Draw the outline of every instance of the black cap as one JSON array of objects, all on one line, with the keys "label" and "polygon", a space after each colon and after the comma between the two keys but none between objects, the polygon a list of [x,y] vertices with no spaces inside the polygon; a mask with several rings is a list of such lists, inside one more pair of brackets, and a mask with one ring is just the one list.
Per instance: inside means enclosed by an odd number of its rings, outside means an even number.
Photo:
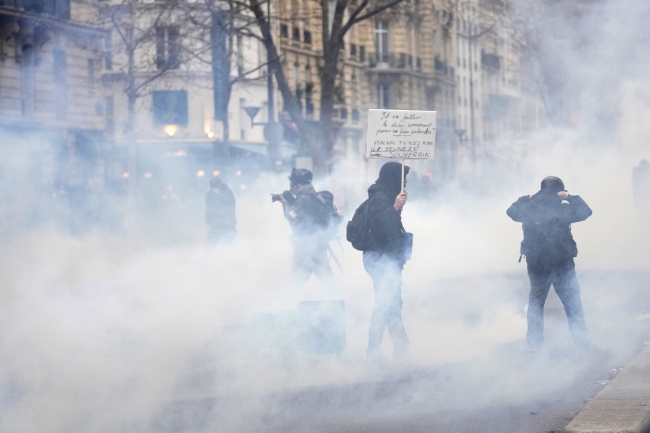
[{"label": "black cap", "polygon": [[312,182],[313,176],[312,171],[305,169],[298,169],[294,168],[291,173],[289,179],[292,184],[298,184],[305,185]]},{"label": "black cap", "polygon": [[557,192],[564,191],[565,187],[563,181],[559,177],[553,176],[547,176],[542,180],[541,185],[541,190],[548,189],[553,189]]}]

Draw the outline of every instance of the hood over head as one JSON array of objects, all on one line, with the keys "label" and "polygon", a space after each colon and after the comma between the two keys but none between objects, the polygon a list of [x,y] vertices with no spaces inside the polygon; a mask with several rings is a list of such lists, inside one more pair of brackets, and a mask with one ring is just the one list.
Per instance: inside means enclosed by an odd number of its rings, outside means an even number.
[{"label": "hood over head", "polygon": [[[379,188],[383,189],[393,201],[401,191],[401,180],[402,164],[400,163],[391,161],[386,163],[381,167],[378,180],[369,189],[369,193],[372,194],[372,190]],[[404,176],[406,177],[410,169],[407,165],[404,168]]]},{"label": "hood over head", "polygon": [[210,186],[211,188],[228,189],[227,185],[223,181],[220,177],[216,176],[215,176],[210,179]]}]

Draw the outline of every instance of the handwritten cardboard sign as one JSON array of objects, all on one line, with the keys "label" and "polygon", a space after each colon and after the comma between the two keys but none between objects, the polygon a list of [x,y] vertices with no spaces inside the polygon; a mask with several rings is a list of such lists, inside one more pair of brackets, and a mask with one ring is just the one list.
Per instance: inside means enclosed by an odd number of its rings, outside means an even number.
[{"label": "handwritten cardboard sign", "polygon": [[435,149],[436,119],[437,112],[432,111],[390,110],[370,109],[368,117],[368,127],[366,157],[378,159],[434,159]]}]

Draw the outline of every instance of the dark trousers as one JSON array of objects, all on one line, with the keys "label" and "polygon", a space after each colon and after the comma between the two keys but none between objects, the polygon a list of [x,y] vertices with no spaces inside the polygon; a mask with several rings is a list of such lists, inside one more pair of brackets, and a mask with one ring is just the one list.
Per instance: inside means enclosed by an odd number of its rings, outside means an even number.
[{"label": "dark trousers", "polygon": [[527,342],[530,349],[539,350],[543,344],[544,321],[544,305],[552,284],[563,305],[567,316],[570,333],[576,345],[583,347],[588,344],[586,324],[580,296],[580,287],[576,276],[574,262],[570,262],[550,269],[536,266],[528,262],[528,273],[531,285],[527,318],[528,323]]},{"label": "dark trousers", "polygon": [[402,298],[401,294],[402,278],[402,265],[396,261],[381,255],[372,253],[364,253],[363,258],[364,267],[373,281],[374,293],[374,305],[370,322],[368,352],[379,351],[385,329],[387,328],[395,349],[396,356],[403,355],[408,347],[409,341],[402,318]]},{"label": "dark trousers", "polygon": [[209,226],[209,231],[208,236],[206,242],[206,247],[209,249],[213,249],[219,242],[228,243],[233,242],[236,236],[236,230],[233,228],[225,228],[217,226]]},{"label": "dark trousers", "polygon": [[292,275],[292,283],[296,285],[304,285],[314,273],[321,283],[325,285],[330,285],[333,279],[333,275],[329,263],[328,250],[328,241],[322,235],[306,236],[297,236],[293,235],[292,240],[294,251]]}]

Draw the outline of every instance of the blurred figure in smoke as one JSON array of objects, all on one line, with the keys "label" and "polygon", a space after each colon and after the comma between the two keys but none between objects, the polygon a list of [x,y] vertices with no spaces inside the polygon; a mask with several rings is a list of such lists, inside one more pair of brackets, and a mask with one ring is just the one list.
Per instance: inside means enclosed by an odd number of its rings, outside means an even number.
[{"label": "blurred figure in smoke", "polygon": [[[370,235],[368,248],[363,251],[364,267],[373,281],[375,300],[369,328],[368,359],[373,360],[381,359],[381,344],[385,328],[387,328],[394,347],[395,359],[403,358],[407,352],[409,341],[402,319],[402,299],[401,292],[403,267],[407,259],[405,248],[405,240],[406,234],[401,221],[401,213],[407,199],[407,193],[401,190],[402,164],[395,162],[388,162],[381,167],[378,180],[368,189],[368,211]],[[409,173],[409,167],[404,167],[404,177]]]},{"label": "blurred figure in smoke", "polygon": [[210,181],[211,190],[206,193],[206,222],[209,227],[209,232],[207,242],[207,247],[212,248],[220,241],[230,242],[235,239],[236,229],[235,199],[233,193],[223,181],[218,177],[213,177]]},{"label": "blurred figure in smoke", "polygon": [[311,171],[304,169],[293,169],[289,178],[290,182],[290,190],[272,198],[282,203],[285,217],[289,222],[293,233],[292,244],[294,249],[292,283],[298,285],[302,285],[308,281],[312,273],[324,284],[330,284],[332,280],[332,271],[329,264],[328,255],[329,236],[327,232],[327,221],[323,211],[323,207],[312,184],[313,175]]},{"label": "blurred figure in smoke", "polygon": [[521,255],[526,257],[528,271],[531,287],[529,298],[527,343],[531,352],[537,352],[542,347],[544,322],[543,315],[545,301],[552,284],[563,304],[568,320],[570,332],[576,345],[583,348],[588,346],[587,329],[580,297],[580,287],[576,276],[574,259],[577,255],[577,247],[571,232],[571,224],[586,220],[593,212],[580,196],[568,194],[562,181],[558,177],[549,176],[542,180],[540,191],[533,195],[519,198],[507,211],[507,215],[517,222],[523,222],[524,239],[521,245]]},{"label": "blurred figure in smoke", "polygon": [[650,163],[646,160],[642,160],[637,167],[633,168],[632,180],[633,186],[634,204],[637,211],[643,216],[648,216],[650,213]]}]

